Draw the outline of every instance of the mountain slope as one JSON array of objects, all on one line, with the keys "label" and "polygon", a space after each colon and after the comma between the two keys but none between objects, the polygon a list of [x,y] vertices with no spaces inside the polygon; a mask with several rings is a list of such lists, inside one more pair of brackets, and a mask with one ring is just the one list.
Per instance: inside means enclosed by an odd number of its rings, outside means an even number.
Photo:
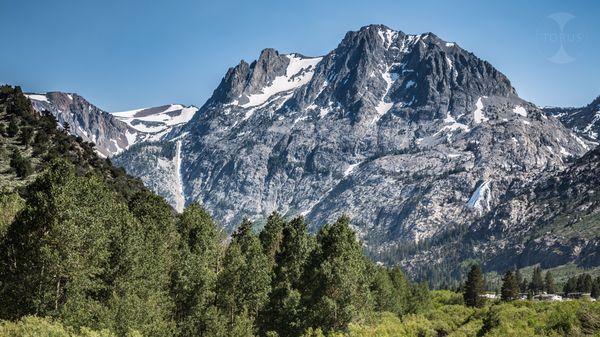
[{"label": "mountain slope", "polygon": [[600,198],[597,190],[600,185],[600,146],[573,163],[565,170],[544,176],[535,181],[514,183],[508,194],[510,196],[484,217],[449,235],[442,240],[432,240],[419,249],[415,247],[411,249],[397,250],[395,254],[378,256],[387,261],[401,261],[405,269],[423,279],[436,280],[460,277],[464,261],[480,261],[487,271],[500,271],[539,264],[546,269],[573,263],[583,268],[600,267]]},{"label": "mountain slope", "polygon": [[592,141],[597,142],[600,140],[599,136],[600,132],[600,95],[591,103],[585,107],[577,108],[556,108],[554,107],[544,108],[544,111],[557,117],[567,126],[572,129],[578,134]]},{"label": "mountain slope", "polygon": [[174,128],[188,122],[198,109],[192,106],[188,107],[177,104],[113,113],[109,113],[98,108],[79,95],[72,93],[51,92],[43,94],[29,94],[25,95],[32,101],[33,108],[40,112],[46,110],[52,113],[61,125],[68,123],[70,133],[95,144],[97,152],[104,157],[110,157],[121,152],[134,144],[146,141],[157,141]]},{"label": "mountain slope", "polygon": [[[564,169],[569,161],[583,154],[589,148],[556,119],[545,114],[534,105],[519,98],[509,80],[491,65],[453,43],[445,42],[433,34],[409,35],[381,26],[368,26],[347,34],[335,50],[322,57],[308,57],[297,54],[283,55],[272,49],[265,49],[256,61],[249,64],[243,61],[229,70],[209,100],[189,122],[165,138],[181,140],[181,175],[186,202],[201,201],[229,230],[246,217],[260,221],[275,209],[288,215],[303,214],[316,228],[344,213],[350,216],[370,251],[375,254],[391,251],[407,242],[419,242],[438,237],[481,218],[508,197],[506,193],[513,183],[537,179],[543,172]],[[130,172],[144,164],[122,161],[122,165]],[[141,179],[154,179],[149,175]]]}]

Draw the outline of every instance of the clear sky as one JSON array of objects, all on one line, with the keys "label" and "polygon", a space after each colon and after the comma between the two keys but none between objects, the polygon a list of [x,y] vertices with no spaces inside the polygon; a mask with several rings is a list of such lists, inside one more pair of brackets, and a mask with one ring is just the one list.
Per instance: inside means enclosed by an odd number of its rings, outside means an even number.
[{"label": "clear sky", "polygon": [[[33,92],[56,91],[78,92],[104,110],[115,111],[172,103],[201,105],[211,95],[228,68],[242,60],[253,61],[264,47],[272,47],[282,52],[297,52],[311,56],[322,55],[336,47],[346,32],[371,23],[378,23],[412,34],[432,31],[445,40],[453,41],[491,63],[508,76],[521,96],[539,105],[578,106],[587,104],[600,93],[600,2],[596,1],[383,1],[339,1],[321,0],[299,1],[273,0],[219,1],[105,0],[101,1],[61,0],[0,0],[0,82],[21,85],[24,90]],[[561,40],[565,52],[559,55]]]}]

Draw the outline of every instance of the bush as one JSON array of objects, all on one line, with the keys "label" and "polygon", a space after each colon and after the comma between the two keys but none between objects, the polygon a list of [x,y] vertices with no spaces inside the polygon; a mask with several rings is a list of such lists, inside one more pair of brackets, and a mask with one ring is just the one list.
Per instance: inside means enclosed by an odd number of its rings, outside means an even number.
[{"label": "bush", "polygon": [[31,163],[29,159],[24,157],[20,154],[18,150],[14,150],[12,154],[10,162],[10,166],[18,177],[24,178],[30,175],[33,171]]},{"label": "bush", "polygon": [[29,126],[24,126],[26,127],[21,128],[20,140],[23,145],[28,146],[30,143],[33,137],[34,131],[33,127]]},{"label": "bush", "polygon": [[[58,322],[54,322],[48,319],[30,316],[29,317],[25,317],[16,322],[4,321],[0,322],[0,336],[9,337],[19,337],[23,336],[32,337],[115,337],[117,336],[106,330],[98,331],[94,331],[86,328],[82,328],[78,331],[76,331],[72,328],[65,326]],[[130,333],[128,336],[135,337],[136,333]]]},{"label": "bush", "polygon": [[14,137],[18,134],[19,130],[19,127],[16,118],[12,117],[6,130],[6,135],[9,137]]}]

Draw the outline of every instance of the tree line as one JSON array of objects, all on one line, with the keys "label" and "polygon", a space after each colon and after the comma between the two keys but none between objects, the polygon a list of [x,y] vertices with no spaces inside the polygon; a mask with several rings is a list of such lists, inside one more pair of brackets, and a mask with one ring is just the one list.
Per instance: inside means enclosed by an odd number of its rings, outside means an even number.
[{"label": "tree line", "polygon": [[[502,285],[500,291],[500,296],[503,301],[513,301],[521,298],[521,294],[527,294],[527,298],[530,299],[534,296],[544,292],[548,294],[558,294],[559,292],[554,280],[552,273],[548,271],[543,275],[540,266],[535,266],[530,283],[523,277],[518,269],[506,271],[502,278]],[[484,291],[484,277],[480,265],[473,264],[467,276],[467,279],[464,285],[463,294],[464,301],[467,306],[476,307],[482,307],[486,299],[482,296]],[[600,277],[592,278],[589,274],[585,273],[578,276],[569,278],[563,288],[562,294],[566,296],[573,292],[589,293],[591,298],[597,299],[600,298]]]}]

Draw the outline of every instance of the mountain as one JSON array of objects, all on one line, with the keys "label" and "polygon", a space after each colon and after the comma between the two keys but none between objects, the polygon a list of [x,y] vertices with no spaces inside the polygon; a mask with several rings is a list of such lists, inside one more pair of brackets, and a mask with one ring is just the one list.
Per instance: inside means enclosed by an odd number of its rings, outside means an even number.
[{"label": "mountain", "polygon": [[[315,229],[343,214],[350,216],[368,251],[374,256],[390,256],[406,245],[440,240],[483,219],[511,197],[515,185],[538,180],[550,172],[559,172],[590,149],[591,144],[574,134],[557,119],[519,97],[507,77],[488,63],[453,43],[444,41],[432,33],[411,35],[379,25],[372,25],[348,33],[334,50],[324,56],[310,57],[296,53],[282,54],[272,49],[264,49],[257,60],[250,63],[243,61],[229,69],[211,97],[190,121],[163,138],[162,142],[134,147],[115,157],[116,162],[151,186],[164,186],[163,177],[168,177],[169,191],[180,191],[186,203],[200,201],[229,231],[245,218],[261,222],[275,209],[288,216],[304,215]],[[178,174],[172,174],[173,166],[156,165],[160,160],[173,163],[176,156],[179,163]],[[169,141],[177,144],[178,151],[169,151]]]},{"label": "mountain", "polygon": [[50,92],[42,94],[27,94],[35,110],[40,111],[46,110],[52,113],[61,125],[68,123],[70,133],[80,137],[84,140],[95,144],[97,152],[104,157],[110,157],[128,148],[134,144],[146,141],[158,141],[163,136],[177,126],[187,122],[198,109],[192,106],[187,107],[177,104],[113,113],[109,113],[97,107],[78,94],[72,93]]},{"label": "mountain", "polygon": [[544,111],[557,117],[566,125],[580,135],[588,139],[597,143],[600,139],[599,137],[600,131],[600,95],[591,103],[585,107],[575,108],[564,108],[550,107],[544,108]]}]

